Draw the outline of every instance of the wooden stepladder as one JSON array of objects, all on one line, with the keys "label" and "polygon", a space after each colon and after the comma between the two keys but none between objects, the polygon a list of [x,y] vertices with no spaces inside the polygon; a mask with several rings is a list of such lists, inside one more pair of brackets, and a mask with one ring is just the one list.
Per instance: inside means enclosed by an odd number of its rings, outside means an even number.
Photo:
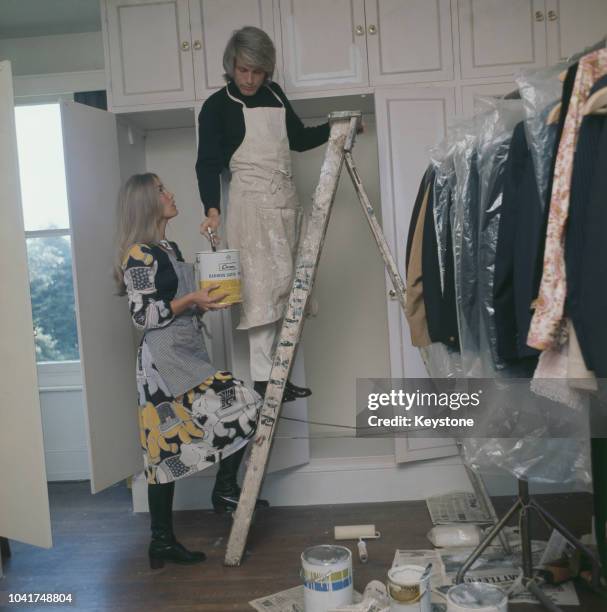
[{"label": "wooden stepladder", "polygon": [[255,506],[266,470],[275,428],[279,418],[285,384],[290,372],[296,348],[302,333],[305,307],[313,286],[343,163],[345,162],[363,210],[382,255],[396,294],[403,308],[405,304],[405,287],[369,200],[361,182],[351,154],[357,132],[362,120],[362,115],[360,111],[330,113],[331,131],[320,175],[320,180],[315,192],[312,211],[306,235],[300,244],[296,263],[295,276],[276,350],[263,405],[260,414],[257,432],[258,443],[253,446],[239,502],[235,513],[224,562],[228,566],[239,566],[242,560]]}]

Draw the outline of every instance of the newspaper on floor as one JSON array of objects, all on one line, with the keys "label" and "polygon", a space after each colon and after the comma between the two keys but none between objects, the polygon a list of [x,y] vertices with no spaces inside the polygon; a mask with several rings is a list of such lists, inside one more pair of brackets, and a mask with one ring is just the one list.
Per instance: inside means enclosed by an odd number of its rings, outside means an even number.
[{"label": "newspaper on floor", "polygon": [[[250,601],[249,605],[258,612],[304,612],[304,586],[300,585],[271,595],[266,596]],[[354,602],[360,601],[361,596],[358,592],[354,591]]]},{"label": "newspaper on floor", "polygon": [[[513,555],[505,555],[503,549],[497,546],[489,546],[475,562],[465,575],[465,582],[478,581],[496,585],[507,591],[515,584],[521,573],[521,553],[519,540],[513,547]],[[443,587],[448,587],[455,584],[456,575],[473,550],[472,548],[446,548],[438,551],[442,562],[443,570],[446,580]],[[556,605],[580,605],[575,589],[570,582],[556,587],[543,585],[542,590],[553,600]],[[548,543],[534,540],[532,544],[532,559],[533,567],[539,567]],[[539,603],[529,592],[520,592],[510,598],[510,603]],[[446,588],[441,588],[441,592],[445,592]]]},{"label": "newspaper on floor", "polygon": [[304,587],[301,585],[296,587],[250,601],[249,605],[259,612],[304,612]]},{"label": "newspaper on floor", "polygon": [[[541,585],[542,590],[551,600],[556,606],[579,606],[580,604],[574,584],[570,581],[557,586]],[[524,603],[539,604],[539,601],[531,594],[527,590],[520,593],[509,595],[509,604]]]},{"label": "newspaper on floor", "polygon": [[471,523],[493,523],[492,519],[486,512],[483,506],[473,492],[455,491],[443,495],[433,496],[426,499],[426,502],[433,524],[437,525],[462,522]]},{"label": "newspaper on floor", "polygon": [[566,555],[570,555],[574,549],[573,545],[559,532],[555,530],[553,530],[549,539],[544,553],[540,562],[543,567],[548,564],[559,560]]}]

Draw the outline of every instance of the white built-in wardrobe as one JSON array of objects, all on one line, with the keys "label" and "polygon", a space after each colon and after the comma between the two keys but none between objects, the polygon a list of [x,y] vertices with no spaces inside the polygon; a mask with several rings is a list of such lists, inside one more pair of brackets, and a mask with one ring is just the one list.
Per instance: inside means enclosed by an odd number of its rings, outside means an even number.
[{"label": "white built-in wardrobe", "polygon": [[[221,85],[221,51],[229,33],[246,22],[270,31],[278,50],[278,80],[301,113],[319,121],[327,111],[363,106],[368,126],[355,152],[367,161],[358,167],[377,188],[371,193],[383,220],[384,231],[401,270],[412,203],[428,159],[428,148],[441,140],[453,119],[473,112],[477,95],[500,95],[513,89],[513,76],[519,69],[545,66],[563,59],[607,34],[607,2],[601,0],[256,0],[101,0],[110,113],[66,102],[62,106],[64,139],[90,472],[93,492],[142,470],[134,386],[135,339],[123,299],[116,297],[110,276],[115,196],[121,181],[134,172],[156,171],[177,194],[180,212],[171,229],[188,259],[202,246],[196,233],[200,212],[193,166],[196,153],[196,116],[204,99]],[[336,341],[315,353],[313,347],[300,353],[295,374],[302,381],[314,371],[323,403],[315,412],[334,422],[344,410],[352,410],[356,376],[422,377],[426,373],[416,350],[409,344],[407,324],[382,272],[382,264],[363,226],[344,205],[337,206],[326,249],[330,267],[340,268],[340,294],[331,294],[330,280],[319,273],[319,289],[327,298],[317,317],[306,324],[309,337],[319,343],[340,331]],[[43,546],[51,543],[24,240],[15,163],[1,166],[8,206],[0,237],[4,284],[11,287],[0,321],[2,369],[0,381],[5,391],[0,465],[9,466],[0,489],[0,535]],[[333,458],[307,471],[298,481],[292,469],[307,463],[310,455],[309,428],[304,422],[282,423],[271,469],[283,474],[270,483],[297,503],[335,502],[338,488],[350,491],[345,501],[420,498],[450,486],[466,486],[461,464],[445,463],[432,468],[432,479],[414,462],[399,470],[395,463],[452,456],[456,450],[451,440],[389,440],[389,463],[353,461],[347,469]],[[209,322],[209,341],[216,365],[233,368],[246,377],[245,337],[234,334],[230,314],[217,313]],[[3,159],[16,159],[10,64],[0,63],[0,147]],[[309,204],[322,151],[294,161],[300,196]],[[367,339],[363,323],[368,313],[381,311],[386,328]],[[367,275],[374,277],[369,307],[360,304],[356,284]],[[305,401],[285,406],[283,413],[304,420],[309,416]],[[348,297],[338,308],[351,308],[350,319],[335,317],[331,299],[338,302],[344,292]],[[135,509],[143,509],[143,481],[135,480]],[[177,507],[194,507],[197,500],[182,489]],[[360,470],[371,470],[363,491],[359,488]],[[386,353],[382,362],[371,349],[366,363],[364,345]],[[323,352],[333,357],[334,371],[323,361]],[[350,367],[359,348],[361,368]],[[325,440],[325,448],[351,442]],[[354,195],[343,186],[344,201]],[[319,363],[328,371],[322,381]],[[340,364],[337,351],[347,353]],[[201,506],[203,490],[195,494]]]}]

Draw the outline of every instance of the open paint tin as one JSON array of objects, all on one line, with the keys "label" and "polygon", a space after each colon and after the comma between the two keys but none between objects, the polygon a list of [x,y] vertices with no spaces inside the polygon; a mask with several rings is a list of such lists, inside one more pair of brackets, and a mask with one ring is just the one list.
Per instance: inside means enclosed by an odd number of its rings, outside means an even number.
[{"label": "open paint tin", "polygon": [[305,612],[326,612],[333,608],[351,604],[353,600],[352,554],[348,548],[336,545],[318,545],[307,549],[301,554],[302,566],[302,577],[304,581],[304,602]]},{"label": "open paint tin", "polygon": [[430,571],[424,578],[425,567],[414,565],[403,565],[389,569],[388,576],[387,588],[390,601],[390,612],[431,612],[431,606]]}]

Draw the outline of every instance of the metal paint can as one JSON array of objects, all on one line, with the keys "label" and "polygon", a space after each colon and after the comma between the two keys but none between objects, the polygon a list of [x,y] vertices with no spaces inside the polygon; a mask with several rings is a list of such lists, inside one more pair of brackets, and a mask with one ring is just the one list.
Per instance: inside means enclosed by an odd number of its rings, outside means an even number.
[{"label": "metal paint can", "polygon": [[431,593],[430,584],[431,572],[422,580],[422,576],[425,572],[425,567],[414,565],[403,565],[389,569],[388,576],[387,589],[390,601],[390,612],[431,612]]},{"label": "metal paint can", "polygon": [[241,291],[240,258],[238,250],[228,249],[215,251],[196,252],[196,269],[199,288],[203,289],[216,284],[220,287],[211,292],[210,296],[227,293],[228,295],[219,303],[223,305],[238,303],[242,301]]},{"label": "metal paint can", "polygon": [[473,583],[464,583],[451,587],[447,593],[447,612],[507,612],[508,608],[508,599],[506,593],[501,589],[496,586],[488,584],[475,582]]},{"label": "metal paint can", "polygon": [[307,549],[301,554],[302,566],[302,576],[304,583],[304,612],[326,612],[330,609],[351,604],[353,599],[352,553],[347,547],[334,545],[319,545]]}]

